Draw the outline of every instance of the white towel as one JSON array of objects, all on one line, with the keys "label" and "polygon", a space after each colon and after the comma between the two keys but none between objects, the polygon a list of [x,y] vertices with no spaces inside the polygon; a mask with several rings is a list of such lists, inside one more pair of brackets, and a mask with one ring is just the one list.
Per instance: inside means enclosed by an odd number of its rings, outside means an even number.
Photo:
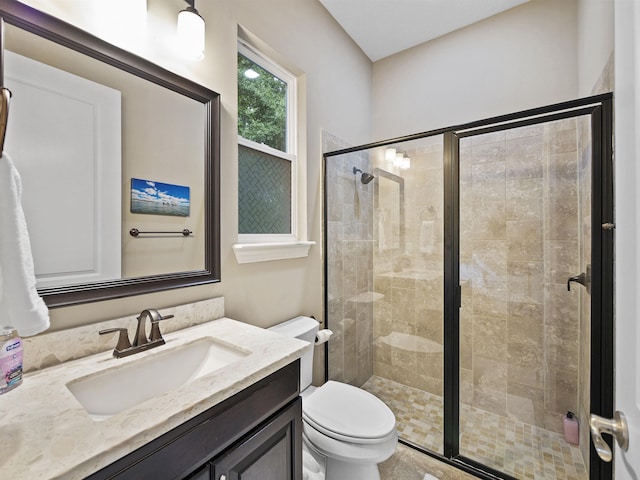
[{"label": "white towel", "polygon": [[423,220],[420,227],[420,231],[419,244],[421,253],[433,253],[435,244],[435,231],[434,220]]},{"label": "white towel", "polygon": [[378,220],[378,246],[380,251],[386,250],[387,247],[386,242],[386,238],[385,234],[383,218],[381,216]]},{"label": "white towel", "polygon": [[14,326],[21,336],[31,336],[46,330],[50,325],[48,308],[37,292],[31,246],[21,202],[22,186],[19,174],[8,155],[4,152],[0,159],[0,324]]}]

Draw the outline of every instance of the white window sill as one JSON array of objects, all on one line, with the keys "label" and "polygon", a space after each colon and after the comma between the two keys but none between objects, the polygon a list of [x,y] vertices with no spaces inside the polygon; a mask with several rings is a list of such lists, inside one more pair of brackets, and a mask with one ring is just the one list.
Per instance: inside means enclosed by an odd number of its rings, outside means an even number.
[{"label": "white window sill", "polygon": [[268,243],[251,243],[237,244],[233,245],[233,249],[237,260],[239,264],[288,259],[307,257],[310,247],[317,243],[313,241],[298,241],[296,242]]}]

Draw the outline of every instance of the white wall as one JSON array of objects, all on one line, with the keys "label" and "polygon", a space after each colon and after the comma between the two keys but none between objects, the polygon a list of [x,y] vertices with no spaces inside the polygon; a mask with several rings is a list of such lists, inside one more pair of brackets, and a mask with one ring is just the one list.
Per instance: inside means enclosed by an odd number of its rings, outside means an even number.
[{"label": "white wall", "polygon": [[578,96],[582,97],[592,95],[594,86],[599,82],[603,69],[613,52],[614,46],[614,15],[613,0],[578,0],[577,10],[578,32]]},{"label": "white wall", "polygon": [[[371,63],[316,0],[234,0],[200,1],[196,6],[207,22],[206,58],[200,63],[181,61],[168,46],[174,30],[177,13],[185,7],[184,0],[148,0],[148,31],[142,40],[135,41],[119,36],[123,28],[116,22],[110,39],[166,68],[196,81],[220,93],[222,102],[221,134],[222,214],[221,236],[222,282],[218,284],[174,290],[166,292],[55,310],[51,311],[53,328],[58,329],[136,313],[145,308],[159,308],[224,295],[228,316],[260,326],[267,326],[298,314],[314,315],[322,319],[322,280],[321,127],[354,144],[371,141]],[[237,130],[236,43],[239,24],[275,49],[304,75],[307,90],[306,145],[302,145],[307,157],[307,197],[308,239],[316,241],[309,258],[238,265],[231,247],[237,240]],[[52,13],[66,21],[98,34],[97,22],[83,1],[32,0],[25,3]]]},{"label": "white wall", "polygon": [[577,28],[575,0],[533,0],[500,14],[375,63],[373,71],[373,132],[375,141],[458,124],[576,98],[578,82],[577,61]]}]

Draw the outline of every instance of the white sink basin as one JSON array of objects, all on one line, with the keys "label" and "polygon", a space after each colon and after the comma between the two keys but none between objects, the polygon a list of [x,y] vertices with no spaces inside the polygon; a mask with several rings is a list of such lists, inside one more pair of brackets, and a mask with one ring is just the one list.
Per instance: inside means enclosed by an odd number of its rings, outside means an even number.
[{"label": "white sink basin", "polygon": [[114,367],[68,382],[67,387],[93,419],[102,420],[210,373],[250,354],[247,350],[221,343],[209,337],[174,347],[165,345],[151,351],[142,358],[136,359],[134,355],[126,365],[117,365],[118,360],[114,358]]}]

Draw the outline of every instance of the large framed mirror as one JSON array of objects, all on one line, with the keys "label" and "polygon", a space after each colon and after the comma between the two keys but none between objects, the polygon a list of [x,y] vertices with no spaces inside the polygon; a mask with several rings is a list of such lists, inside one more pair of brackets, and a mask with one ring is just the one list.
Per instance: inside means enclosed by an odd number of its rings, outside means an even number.
[{"label": "large framed mirror", "polygon": [[219,94],[108,43],[58,19],[13,0],[0,0],[2,23],[2,78],[12,92],[5,150],[23,177],[23,205],[31,239],[38,290],[50,308],[117,298],[220,281],[220,223]]}]

